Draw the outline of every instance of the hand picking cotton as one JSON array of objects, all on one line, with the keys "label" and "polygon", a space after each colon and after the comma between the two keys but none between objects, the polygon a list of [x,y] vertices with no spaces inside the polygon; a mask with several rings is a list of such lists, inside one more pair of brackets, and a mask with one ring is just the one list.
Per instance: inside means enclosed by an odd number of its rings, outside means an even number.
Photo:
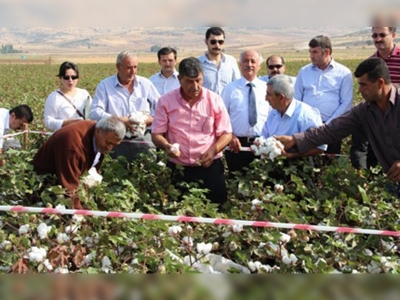
[{"label": "hand picking cotton", "polygon": [[88,186],[88,187],[92,187],[97,185],[101,183],[103,178],[97,171],[96,168],[92,167],[88,172],[88,174],[84,179],[84,184]]},{"label": "hand picking cotton", "polygon": [[146,122],[148,117],[145,113],[141,112],[133,112],[129,117],[130,122],[135,124],[133,125],[134,131],[127,131],[126,135],[128,138],[133,137],[139,137],[137,138],[143,137],[146,129]]},{"label": "hand picking cotton", "polygon": [[254,145],[251,145],[251,149],[256,156],[260,156],[260,155],[269,157],[273,162],[276,157],[282,155],[282,151],[284,148],[283,144],[279,141],[273,137],[268,137],[270,138],[265,139],[262,137],[255,139]]}]

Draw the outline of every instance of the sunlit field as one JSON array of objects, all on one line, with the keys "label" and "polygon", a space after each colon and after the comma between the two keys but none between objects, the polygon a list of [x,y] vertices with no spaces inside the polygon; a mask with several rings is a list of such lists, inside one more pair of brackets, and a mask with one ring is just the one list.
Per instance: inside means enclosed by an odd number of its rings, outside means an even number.
[{"label": "sunlit field", "polygon": [[[391,236],[326,232],[315,230],[283,229],[251,226],[227,225],[104,218],[86,216],[83,220],[64,215],[37,215],[0,212],[0,273],[75,273],[86,274],[109,273],[254,273],[398,273],[400,269],[396,239]],[[274,161],[258,160],[251,165],[246,175],[227,179],[229,201],[220,209],[207,201],[202,190],[194,185],[188,186],[189,192],[182,197],[171,183],[169,169],[165,167],[166,157],[162,150],[153,157],[144,157],[124,168],[119,161],[106,158],[102,167],[103,183],[92,188],[80,187],[79,194],[85,209],[100,211],[137,212],[157,215],[188,216],[236,220],[267,221],[282,224],[305,224],[396,231],[400,230],[399,220],[400,200],[385,190],[387,182],[379,167],[371,171],[358,171],[352,168],[347,155],[348,146],[345,140],[343,156],[335,158],[321,156],[310,159],[288,160],[281,158]],[[66,59],[77,62],[80,69],[79,87],[87,89],[92,96],[98,83],[104,78],[116,73],[115,58],[86,57],[87,61],[58,56],[47,58],[31,58],[23,63],[16,59],[0,57],[0,107],[8,108],[25,103],[33,108],[35,119],[29,129],[45,131],[42,118],[45,100],[49,93],[58,88],[58,65]],[[15,205],[44,207],[69,206],[70,202],[56,182],[54,176],[35,174],[30,163],[34,154],[47,137],[30,134],[27,151],[11,150],[4,155],[8,164],[0,169],[0,205]],[[309,63],[308,55],[306,51],[285,55],[287,74],[295,76],[302,66]],[[140,60],[138,74],[147,77],[160,70],[154,56],[153,63],[149,56]],[[337,54],[336,59],[354,71],[361,60],[373,52],[369,48],[361,58]],[[361,101],[355,84],[354,104]],[[265,64],[259,75],[265,74]]]}]

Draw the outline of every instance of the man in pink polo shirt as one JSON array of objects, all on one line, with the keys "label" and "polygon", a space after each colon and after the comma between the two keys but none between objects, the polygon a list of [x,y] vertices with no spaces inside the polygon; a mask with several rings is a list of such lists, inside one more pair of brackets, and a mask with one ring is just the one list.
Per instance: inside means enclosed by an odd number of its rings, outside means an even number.
[{"label": "man in pink polo shirt", "polygon": [[[208,89],[202,87],[203,81],[203,69],[201,63],[194,57],[183,59],[179,65],[179,79],[181,86],[160,98],[155,113],[152,128],[152,140],[156,147],[165,150],[169,157],[168,167],[172,169],[172,179],[174,183],[202,181],[201,188],[208,188],[207,198],[214,203],[223,204],[227,198],[223,164],[221,160],[223,150],[229,143],[232,137],[232,129],[229,116],[221,97]],[[180,173],[176,168],[177,164],[182,166],[184,171]]]}]

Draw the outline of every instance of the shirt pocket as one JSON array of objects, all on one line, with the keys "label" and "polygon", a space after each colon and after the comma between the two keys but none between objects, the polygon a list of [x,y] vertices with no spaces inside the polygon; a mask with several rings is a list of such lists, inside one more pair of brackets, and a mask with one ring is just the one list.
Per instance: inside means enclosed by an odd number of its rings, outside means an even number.
[{"label": "shirt pocket", "polygon": [[213,130],[214,118],[213,118],[209,116],[199,115],[194,118],[193,126],[196,132],[203,132],[201,133],[209,134],[213,132]]}]

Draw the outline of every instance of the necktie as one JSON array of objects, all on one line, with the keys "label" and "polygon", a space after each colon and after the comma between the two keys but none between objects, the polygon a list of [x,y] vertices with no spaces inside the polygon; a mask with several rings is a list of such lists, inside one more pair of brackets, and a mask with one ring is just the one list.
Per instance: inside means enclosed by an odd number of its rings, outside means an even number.
[{"label": "necktie", "polygon": [[252,127],[256,125],[257,121],[257,116],[256,99],[255,94],[253,89],[254,85],[253,83],[248,83],[247,86],[249,86],[249,107],[248,111],[249,115],[249,123]]}]

